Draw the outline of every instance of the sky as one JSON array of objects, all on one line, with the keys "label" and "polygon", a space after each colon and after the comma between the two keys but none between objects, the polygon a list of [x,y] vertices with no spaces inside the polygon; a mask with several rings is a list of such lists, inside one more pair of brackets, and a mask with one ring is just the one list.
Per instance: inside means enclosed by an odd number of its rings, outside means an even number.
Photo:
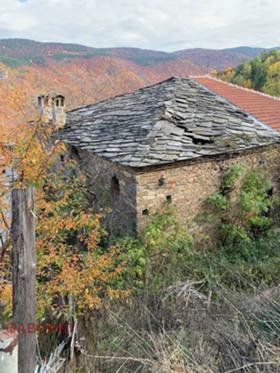
[{"label": "sky", "polygon": [[274,0],[0,0],[0,38],[26,38],[41,41],[48,41],[77,43],[95,47],[136,47],[159,50],[172,51],[181,49],[197,47],[208,48],[225,48],[243,45],[265,47],[280,46],[280,0]]}]

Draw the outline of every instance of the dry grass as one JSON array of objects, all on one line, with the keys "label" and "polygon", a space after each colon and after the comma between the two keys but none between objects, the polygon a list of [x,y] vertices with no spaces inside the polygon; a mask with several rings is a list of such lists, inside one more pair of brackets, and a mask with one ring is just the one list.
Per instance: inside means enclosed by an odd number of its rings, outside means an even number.
[{"label": "dry grass", "polygon": [[90,354],[84,340],[80,342],[78,348],[80,355],[80,372],[106,372],[176,373],[229,373],[233,372],[274,373],[280,372],[280,292],[279,287],[261,293],[257,292],[251,296],[244,294],[219,291],[219,301],[211,301],[211,297],[202,296],[199,290],[200,284],[189,282],[171,286],[160,295],[151,297],[144,304],[143,299],[134,302],[130,307],[126,306],[113,313],[112,308],[103,318],[102,327],[94,353]]}]

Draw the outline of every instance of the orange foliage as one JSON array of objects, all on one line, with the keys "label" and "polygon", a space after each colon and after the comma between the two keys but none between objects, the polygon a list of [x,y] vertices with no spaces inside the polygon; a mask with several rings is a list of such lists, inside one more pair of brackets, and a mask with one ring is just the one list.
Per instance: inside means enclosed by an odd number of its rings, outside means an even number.
[{"label": "orange foliage", "polygon": [[[100,223],[101,216],[93,211],[88,200],[87,189],[87,178],[75,176],[75,167],[72,161],[64,162],[63,166],[59,164],[60,154],[65,151],[64,145],[51,139],[53,128],[42,125],[39,120],[24,126],[20,125],[11,131],[7,131],[2,127],[0,135],[1,141],[1,157],[3,164],[7,167],[13,168],[16,178],[14,185],[21,187],[32,185],[36,187],[36,215],[37,225],[36,232],[38,295],[37,299],[38,313],[42,318],[45,311],[50,310],[60,315],[69,315],[70,311],[75,314],[100,307],[106,297],[126,297],[128,293],[118,289],[116,280],[122,269],[122,265],[117,248],[111,247],[100,247],[101,238],[106,234],[103,230]],[[3,245],[0,263],[0,287],[1,303],[8,306],[10,294],[8,290],[10,279],[9,247]],[[5,184],[5,177],[1,182],[0,208],[3,215],[7,207],[7,196],[10,190]],[[2,230],[9,228],[2,220]]]},{"label": "orange foliage", "polygon": [[189,61],[179,59],[160,63],[152,66],[141,66],[130,61],[120,59],[116,57],[97,56],[87,59],[76,59],[69,62],[48,60],[46,66],[35,65],[29,66],[25,66],[15,69],[0,65],[0,70],[4,70],[8,72],[8,78],[0,81],[0,122],[10,127],[23,123],[34,116],[36,96],[42,93],[49,92],[59,92],[65,96],[68,109],[92,103],[116,95],[132,91],[144,86],[155,83],[174,75],[200,74],[204,71],[202,68],[194,65]]}]

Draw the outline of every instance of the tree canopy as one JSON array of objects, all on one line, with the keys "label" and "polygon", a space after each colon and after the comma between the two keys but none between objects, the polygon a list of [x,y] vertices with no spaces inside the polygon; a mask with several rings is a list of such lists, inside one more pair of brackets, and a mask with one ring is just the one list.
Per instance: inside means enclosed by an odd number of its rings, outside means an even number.
[{"label": "tree canopy", "polygon": [[221,79],[247,88],[251,88],[274,96],[280,96],[280,50],[272,50],[270,51],[265,51],[259,56],[249,62],[242,64],[235,68],[229,68],[222,72],[217,73],[217,77]]}]

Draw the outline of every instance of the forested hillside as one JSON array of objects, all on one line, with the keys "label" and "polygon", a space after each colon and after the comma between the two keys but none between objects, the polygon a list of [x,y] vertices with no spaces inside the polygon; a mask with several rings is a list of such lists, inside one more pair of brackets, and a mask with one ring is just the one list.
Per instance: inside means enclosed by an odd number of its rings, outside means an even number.
[{"label": "forested hillside", "polygon": [[265,51],[259,56],[249,62],[242,64],[235,68],[230,68],[216,75],[221,79],[247,88],[251,88],[274,96],[280,96],[280,50],[272,50],[268,52]]},{"label": "forested hillside", "polygon": [[140,66],[152,66],[169,61],[173,61],[182,60],[212,69],[222,69],[235,66],[257,56],[266,49],[262,48],[240,47],[225,49],[206,49],[200,48],[188,49],[172,52],[167,52],[134,48],[94,48],[76,44],[56,43],[46,43],[22,39],[2,39],[0,42],[0,62],[4,63],[12,67],[16,67],[24,65],[45,65],[49,60],[58,61],[70,61],[78,59],[90,59],[94,57],[106,56],[120,59],[138,64]]},{"label": "forested hillside", "polygon": [[80,106],[95,102],[113,96],[135,90],[141,87],[158,82],[173,75],[181,75],[198,74],[205,73],[205,69],[196,66],[188,61],[181,60],[164,62],[159,65],[147,67],[138,65],[131,62],[107,56],[100,56],[87,59],[75,59],[70,62],[66,61],[57,61],[49,60],[44,67],[36,64],[29,66],[23,66],[15,68],[8,67],[4,64],[0,65],[0,73],[4,73],[2,80],[0,75],[0,124],[7,126],[13,126],[25,122],[34,116],[35,104],[36,96],[42,93],[49,92],[59,92],[66,96],[66,100],[67,110]]}]

